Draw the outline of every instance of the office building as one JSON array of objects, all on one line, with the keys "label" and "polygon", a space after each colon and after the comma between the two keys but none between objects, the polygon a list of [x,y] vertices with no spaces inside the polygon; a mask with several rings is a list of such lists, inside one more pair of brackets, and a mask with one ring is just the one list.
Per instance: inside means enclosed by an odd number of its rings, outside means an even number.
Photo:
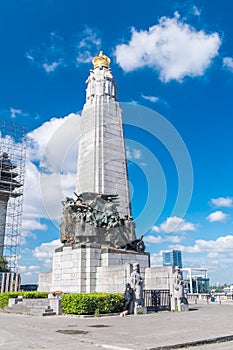
[{"label": "office building", "polygon": [[182,255],[180,250],[170,250],[168,251],[163,251],[162,256],[163,266],[177,266],[181,268],[182,268]]}]

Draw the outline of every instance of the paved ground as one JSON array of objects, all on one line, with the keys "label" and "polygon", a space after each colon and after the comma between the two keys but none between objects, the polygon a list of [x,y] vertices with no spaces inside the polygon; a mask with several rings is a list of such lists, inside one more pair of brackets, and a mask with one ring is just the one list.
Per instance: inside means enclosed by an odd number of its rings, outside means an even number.
[{"label": "paved ground", "polygon": [[28,316],[17,314],[0,313],[0,350],[46,349],[51,350],[93,350],[97,349],[122,350],[135,350],[182,349],[176,344],[181,344],[208,339],[215,339],[219,337],[228,337],[232,336],[231,341],[222,343],[216,343],[192,347],[189,349],[208,350],[233,350],[233,305],[206,304],[208,305],[194,305],[195,310],[187,312],[161,312],[152,314],[122,317],[116,316],[93,318],[79,318],[76,316],[54,316],[48,317],[32,316]]}]

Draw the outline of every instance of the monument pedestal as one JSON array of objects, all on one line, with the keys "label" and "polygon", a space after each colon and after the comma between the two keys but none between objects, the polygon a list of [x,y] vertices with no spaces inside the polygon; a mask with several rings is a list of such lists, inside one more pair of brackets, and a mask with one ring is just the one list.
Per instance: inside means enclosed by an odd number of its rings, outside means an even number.
[{"label": "monument pedestal", "polygon": [[83,245],[64,246],[56,250],[53,256],[53,265],[51,273],[39,273],[39,285],[38,290],[50,292],[60,290],[65,293],[81,293],[102,292],[123,293],[125,289],[125,285],[130,279],[130,264],[139,263],[142,277],[144,278],[145,274],[145,268],[149,267],[150,261],[150,257],[149,253],[142,253],[94,245],[89,246],[82,244]]}]

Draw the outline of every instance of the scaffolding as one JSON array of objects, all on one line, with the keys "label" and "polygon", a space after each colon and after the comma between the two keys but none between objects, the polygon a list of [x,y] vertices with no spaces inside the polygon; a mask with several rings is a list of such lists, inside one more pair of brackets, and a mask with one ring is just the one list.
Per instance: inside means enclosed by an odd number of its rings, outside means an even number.
[{"label": "scaffolding", "polygon": [[26,149],[26,128],[18,127],[14,122],[8,122],[4,120],[0,120],[0,256],[4,256],[8,262],[8,267],[11,272],[18,272],[18,263],[20,243],[20,236],[22,223],[23,201],[23,192],[25,171]]}]

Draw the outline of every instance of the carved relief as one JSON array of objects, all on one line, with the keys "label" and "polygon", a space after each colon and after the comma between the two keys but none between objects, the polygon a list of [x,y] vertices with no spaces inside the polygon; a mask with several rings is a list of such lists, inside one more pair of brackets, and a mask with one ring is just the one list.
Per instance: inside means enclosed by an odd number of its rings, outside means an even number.
[{"label": "carved relief", "polygon": [[[60,228],[60,236],[61,242],[66,244],[66,245],[91,243],[105,245],[112,247],[143,252],[144,248],[142,238],[137,241],[135,231],[135,224],[132,218],[126,215],[122,219],[117,211],[118,197],[117,195],[107,195],[88,192],[78,195],[76,194],[76,199],[68,197],[63,202],[63,216]],[[74,261],[73,266],[77,263]]]}]

